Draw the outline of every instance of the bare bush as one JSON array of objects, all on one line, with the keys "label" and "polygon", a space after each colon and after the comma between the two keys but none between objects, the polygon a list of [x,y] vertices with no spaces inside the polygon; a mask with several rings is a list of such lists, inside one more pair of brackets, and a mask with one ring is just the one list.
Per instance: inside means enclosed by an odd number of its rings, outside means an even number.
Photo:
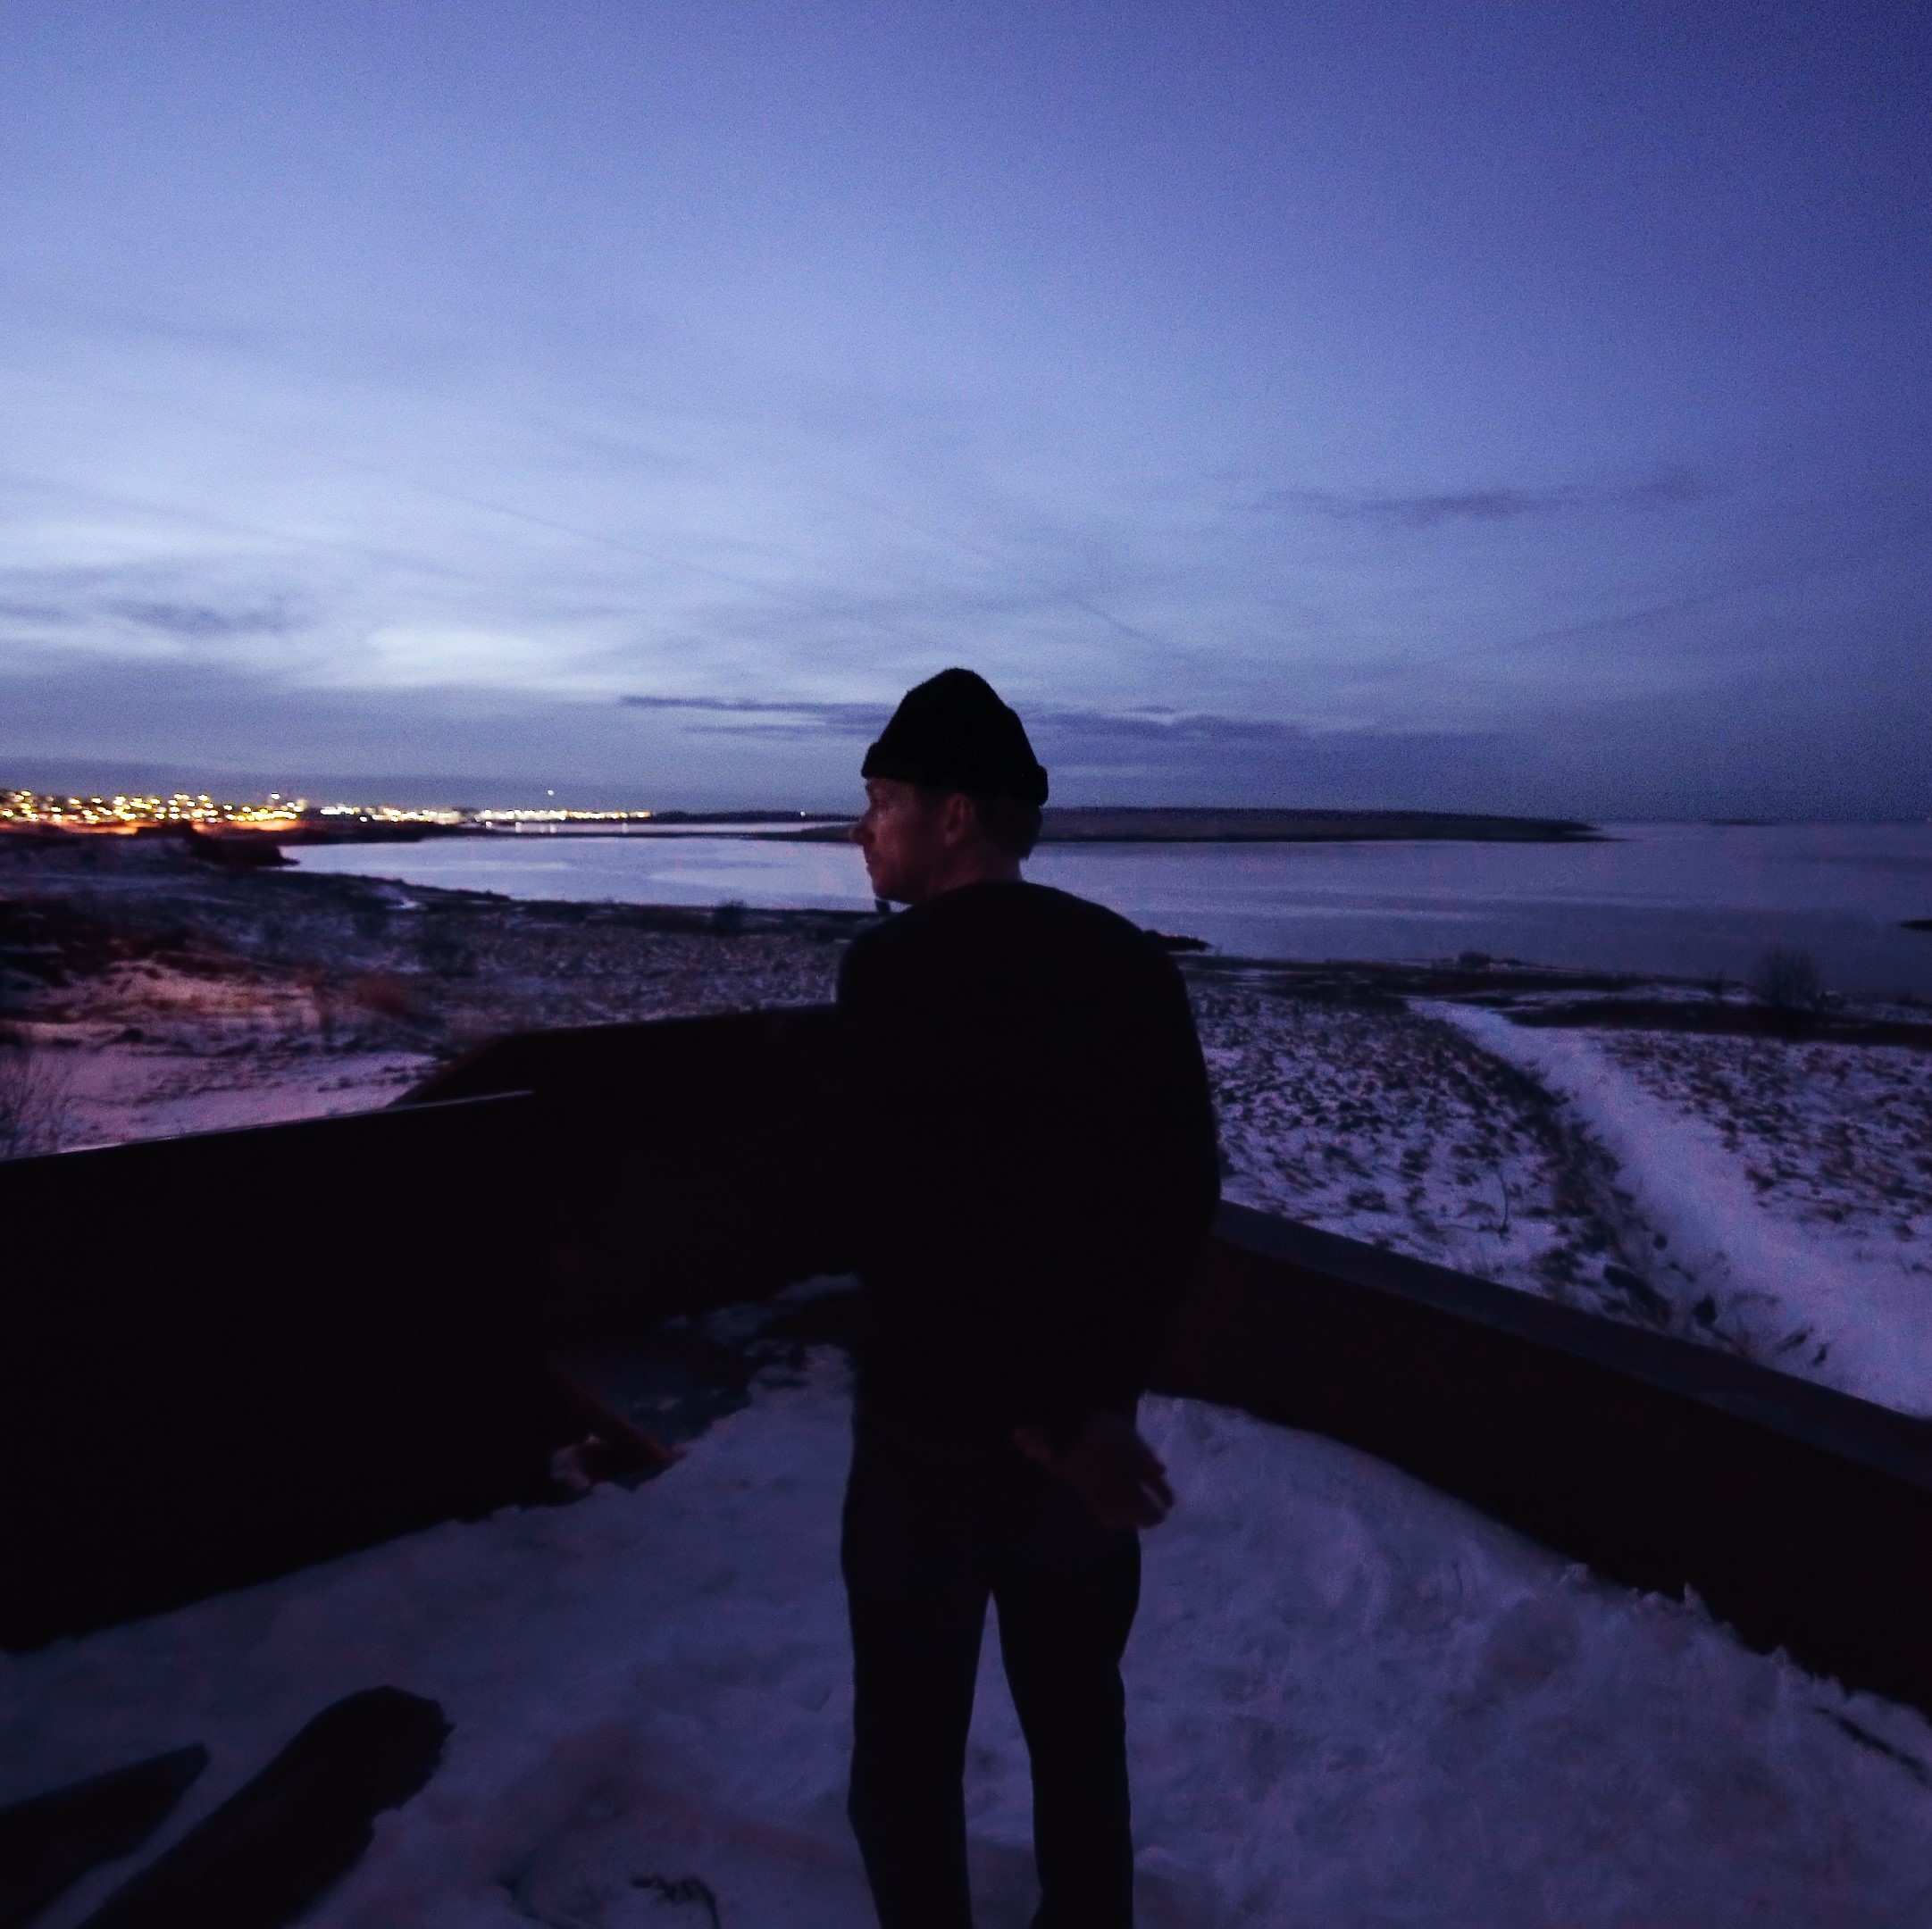
[{"label": "bare bush", "polygon": [[0,1160],[30,1157],[59,1149],[67,1128],[67,1081],[59,1068],[21,1040],[0,1036]]},{"label": "bare bush", "polygon": [[1816,963],[1809,952],[1796,948],[1775,947],[1766,949],[1752,979],[1752,989],[1764,1004],[1777,1011],[1808,1012],[1819,1010],[1825,1002],[1824,988]]}]

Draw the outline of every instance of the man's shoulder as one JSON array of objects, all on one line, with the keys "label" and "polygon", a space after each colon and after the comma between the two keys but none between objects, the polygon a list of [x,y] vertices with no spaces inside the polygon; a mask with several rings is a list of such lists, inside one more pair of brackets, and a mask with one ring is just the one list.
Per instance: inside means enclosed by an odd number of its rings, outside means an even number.
[{"label": "man's shoulder", "polygon": [[886,918],[854,939],[854,947],[882,951],[921,944],[965,942],[1009,933],[1023,939],[1049,939],[1140,949],[1150,944],[1147,935],[1125,917],[1105,906],[1061,889],[1029,881],[999,881],[965,885]]},{"label": "man's shoulder", "polygon": [[1060,943],[1141,959],[1162,955],[1150,935],[1124,915],[1099,903],[1052,887],[1027,882],[1016,887],[1025,897],[1015,908],[1015,920]]},{"label": "man's shoulder", "polygon": [[1171,962],[1151,937],[1121,914],[1103,906],[1052,887],[1022,880],[967,885],[888,917],[852,940],[847,967],[855,976],[959,964],[1011,966],[1028,964],[1042,972],[1065,966],[1131,972],[1172,972]]}]

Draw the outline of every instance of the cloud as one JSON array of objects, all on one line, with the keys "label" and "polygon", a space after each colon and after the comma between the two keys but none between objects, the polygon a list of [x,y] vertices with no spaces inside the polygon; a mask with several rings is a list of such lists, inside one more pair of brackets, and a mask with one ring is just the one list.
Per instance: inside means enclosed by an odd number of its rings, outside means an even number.
[{"label": "cloud", "polygon": [[1029,724],[1033,732],[1050,741],[1056,739],[1095,750],[1107,747],[1139,747],[1166,750],[1200,749],[1211,752],[1236,746],[1261,746],[1303,740],[1316,734],[1301,724],[1287,721],[1226,715],[1209,712],[1181,712],[1143,708],[1116,712],[1055,706],[1029,712]]},{"label": "cloud", "polygon": [[701,722],[689,735],[752,737],[764,741],[811,739],[827,737],[869,739],[882,727],[891,712],[891,704],[783,700],[734,699],[633,694],[619,699],[624,707],[657,711],[680,711],[735,721]]},{"label": "cloud", "polygon": [[[1077,741],[1090,749],[1104,745],[1173,748],[1278,741],[1285,736],[1307,734],[1302,726],[1262,720],[1143,707],[1122,711],[1023,704],[1019,706],[1030,733],[1043,739]],[[891,703],[745,699],[676,696],[630,695],[620,699],[624,706],[738,720],[699,724],[697,732],[709,735],[871,737],[884,724],[892,708]]]},{"label": "cloud", "polygon": [[[1023,703],[1018,706],[1030,735],[1046,757],[1086,769],[1132,768],[1200,757],[1209,765],[1227,756],[1272,757],[1292,753],[1326,756],[1334,744],[1413,745],[1426,740],[1468,741],[1464,733],[1316,730],[1300,722],[1144,706],[1119,710]],[[892,706],[886,703],[719,698],[689,696],[631,695],[619,699],[626,708],[686,713],[703,719],[689,735],[752,737],[765,741],[871,738],[883,726]]]},{"label": "cloud", "polygon": [[[1355,807],[1551,808],[1523,772],[1535,759],[1518,734],[1501,731],[1404,730],[1369,722],[1329,729],[1300,720],[1146,706],[1115,708],[1025,701],[1016,704],[1033,742],[1051,775],[1056,800],[1068,803],[1241,801]],[[644,695],[623,698],[624,707],[691,719],[681,733],[687,739],[739,738],[841,782],[856,783],[857,746],[875,734],[889,713],[889,704]]]},{"label": "cloud", "polygon": [[1261,510],[1315,514],[1340,522],[1365,524],[1385,532],[1431,530],[1451,522],[1504,522],[1579,513],[1626,509],[1652,510],[1706,500],[1714,491],[1690,470],[1676,467],[1661,470],[1643,482],[1617,487],[1569,485],[1537,489],[1504,489],[1407,496],[1365,496],[1316,489],[1283,489],[1270,492],[1252,506]]},{"label": "cloud", "polygon": [[224,610],[209,605],[161,601],[119,600],[105,605],[113,614],[139,626],[188,641],[288,633],[297,623],[286,606],[280,603],[253,609]]},{"label": "cloud", "polygon": [[232,566],[198,555],[63,566],[13,563],[0,570],[0,620],[65,633],[64,640],[73,647],[92,650],[131,629],[173,644],[235,641],[288,634],[309,625],[314,597],[279,571],[238,572]]}]

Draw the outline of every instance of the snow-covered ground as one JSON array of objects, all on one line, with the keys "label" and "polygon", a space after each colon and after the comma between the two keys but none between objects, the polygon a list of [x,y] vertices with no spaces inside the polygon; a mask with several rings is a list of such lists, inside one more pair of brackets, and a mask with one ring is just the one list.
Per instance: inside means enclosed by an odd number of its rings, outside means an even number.
[{"label": "snow-covered ground", "polygon": [[1919,1271],[1932,1271],[1932,1245],[1907,1253],[1919,1241],[1932,1241],[1932,1053],[1878,1045],[1855,1047],[1637,1031],[1607,1034],[1601,1045],[1612,1064],[1681,1115],[1696,1115],[1710,1124],[1766,1208],[1779,1220],[1914,1261]]},{"label": "snow-covered ground", "polygon": [[1445,1005],[1434,1008],[1498,1058],[1526,1070],[1563,1100],[1582,1132],[1615,1160],[1626,1245],[1650,1243],[1649,1282],[1673,1303],[1684,1324],[1764,1361],[1909,1412],[1932,1415],[1932,1055],[1886,1048],[1634,1032],[1608,1034],[1518,1027],[1499,1014]]},{"label": "snow-covered ground", "polygon": [[37,1085],[35,1135],[49,1140],[45,1149],[77,1148],[370,1109],[385,1104],[425,1074],[433,1061],[407,1037],[371,1035],[313,982],[226,959],[195,972],[155,961],[114,965],[10,1027],[9,1058],[29,1054],[31,1068],[0,1066]]},{"label": "snow-covered ground", "polygon": [[1622,1257],[1601,1206],[1604,1170],[1543,1088],[1439,1019],[1414,1013],[1393,997],[1359,1004],[1307,997],[1262,972],[1195,976],[1191,986],[1219,1116],[1229,1199],[1545,1295],[1621,1307],[1628,1297],[1603,1272]]},{"label": "snow-covered ground", "polygon": [[[1150,1400],[1144,1420],[1181,1496],[1170,1523],[1146,1537],[1146,1591],[1127,1661],[1142,1920],[1150,1929],[1301,1923],[1449,1929],[1712,1929],[1718,1925],[1894,1925],[1932,1919],[1932,1730],[1922,1718],[1748,1652],[1699,1610],[1603,1585],[1455,1503],[1351,1449],[1197,1403]],[[824,1349],[797,1374],[771,1375],[663,1477],[633,1491],[605,1485],[577,1504],[444,1526],[265,1585],[0,1662],[0,1800],[197,1738],[214,1758],[162,1839],[172,1839],[238,1785],[330,1699],[382,1682],[437,1697],[456,1725],[442,1767],[421,1796],[381,1821],[372,1851],[308,1920],[368,1929],[707,1925],[700,1891],[676,1887],[694,1877],[715,1895],[723,1929],[860,1925],[871,1918],[842,1811],[850,1683],[835,1542],[849,1415],[843,1359]],[[1025,1755],[989,1633],[968,1770],[972,1858],[982,1929],[1021,1929],[1033,1902]],[[64,1929],[128,1871],[102,1870],[46,1920]]]},{"label": "snow-covered ground", "polygon": [[[1669,1331],[1916,1414],[1932,1415],[1932,1052],[1902,1046],[1515,1023],[1507,1006],[1363,990],[1341,998],[1261,968],[1196,973],[1192,988],[1220,1118],[1229,1198],[1553,1299]],[[1535,1017],[1542,1001],[1529,995],[1514,1008]]]},{"label": "snow-covered ground", "polygon": [[376,1107],[468,1047],[508,1031],[818,1001],[831,997],[839,947],[812,931],[668,930],[639,907],[539,904],[412,889],[360,877],[209,871],[177,848],[88,839],[61,848],[0,850],[0,1157]]}]

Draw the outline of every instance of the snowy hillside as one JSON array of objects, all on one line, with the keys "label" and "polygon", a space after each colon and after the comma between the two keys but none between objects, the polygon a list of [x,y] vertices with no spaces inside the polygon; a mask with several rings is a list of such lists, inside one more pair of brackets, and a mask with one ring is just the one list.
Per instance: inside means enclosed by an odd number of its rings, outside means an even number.
[{"label": "snowy hillside", "polygon": [[1918,1048],[1517,1024],[1506,1011],[1441,997],[1341,1001],[1309,997],[1261,970],[1197,975],[1192,989],[1220,1115],[1229,1198],[1551,1298],[1677,1333],[1916,1414],[1932,1415],[1932,1053]]}]

